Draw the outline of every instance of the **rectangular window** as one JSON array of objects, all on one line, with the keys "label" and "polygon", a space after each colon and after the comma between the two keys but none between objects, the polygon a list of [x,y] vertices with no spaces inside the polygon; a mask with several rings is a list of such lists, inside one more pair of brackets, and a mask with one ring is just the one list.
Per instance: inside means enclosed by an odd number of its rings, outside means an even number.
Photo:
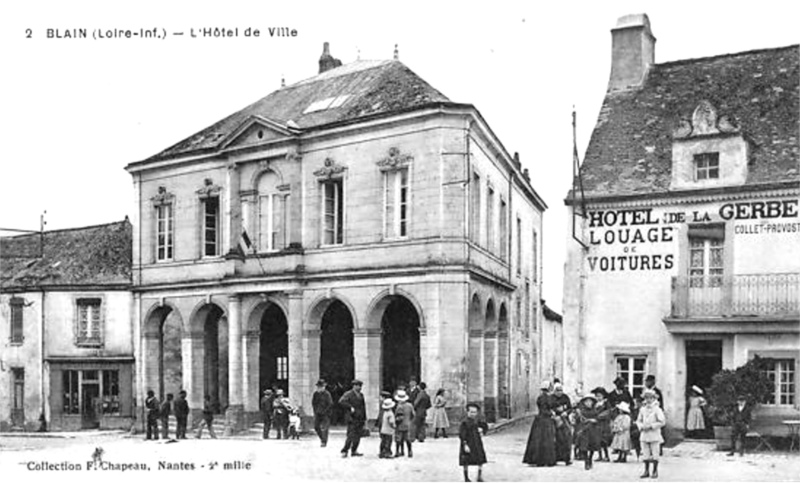
[{"label": "rectangular window", "polygon": [[627,381],[630,390],[634,398],[639,399],[644,387],[644,381],[647,370],[647,356],[641,356],[615,355],[616,367],[616,376],[622,378]]},{"label": "rectangular window", "polygon": [[795,364],[795,359],[788,358],[786,359],[770,359],[768,362],[767,375],[774,385],[773,393],[769,397],[765,404],[779,406],[794,406],[796,399]]},{"label": "rectangular window", "polygon": [[517,376],[522,376],[523,371],[522,356],[522,352],[518,351],[516,355],[516,360]]},{"label": "rectangular window", "polygon": [[77,337],[77,343],[80,345],[98,345],[102,344],[101,305],[101,299],[97,298],[77,299],[78,316]]},{"label": "rectangular window", "polygon": [[322,182],[322,191],[323,235],[322,240],[323,244],[328,245],[343,244],[343,238],[344,207],[343,192],[343,181],[340,179]]},{"label": "rectangular window", "polygon": [[691,226],[689,230],[689,271],[690,287],[722,287],[724,271],[724,225],[711,225],[707,227]]},{"label": "rectangular window", "polygon": [[477,244],[480,243],[480,226],[481,204],[481,178],[477,173],[473,173],[471,189],[470,194],[471,198],[470,203],[471,214],[470,219],[470,237],[473,242]]},{"label": "rectangular window", "polygon": [[286,196],[279,194],[271,194],[259,197],[259,251],[277,251],[285,248],[286,220]]},{"label": "rectangular window", "polygon": [[384,236],[387,238],[395,238],[407,236],[408,215],[408,197],[409,193],[408,188],[408,168],[391,171],[384,172],[384,207],[385,205],[384,218],[385,222],[384,229]]},{"label": "rectangular window", "polygon": [[220,208],[219,197],[208,197],[203,200],[203,252],[204,256],[210,257],[219,255],[220,235]]},{"label": "rectangular window", "polygon": [[64,370],[62,374],[63,402],[62,410],[64,414],[80,414],[79,395],[79,371],[73,370]]},{"label": "rectangular window", "polygon": [[119,371],[115,370],[102,370],[102,410],[103,414],[120,414],[120,409],[119,375]]},{"label": "rectangular window", "polygon": [[522,266],[522,222],[519,216],[516,220],[516,239],[517,243],[516,244],[516,257],[517,273],[520,274]]},{"label": "rectangular window", "polygon": [[24,393],[24,368],[12,368],[12,382],[13,386],[12,397],[12,410],[16,411],[20,411],[24,409],[24,402],[25,398]]},{"label": "rectangular window", "polygon": [[163,204],[156,207],[157,227],[157,239],[156,246],[157,260],[162,261],[171,260],[173,257],[173,231],[174,227],[173,214],[173,208],[172,204]]},{"label": "rectangular window", "polygon": [[531,286],[530,282],[526,281],[525,286],[525,326],[524,331],[526,339],[529,337],[530,328],[532,324],[531,315]]},{"label": "rectangular window", "polygon": [[507,210],[507,206],[505,200],[501,199],[500,204],[499,212],[500,236],[499,243],[500,241],[500,256],[502,260],[507,260],[508,243]]},{"label": "rectangular window", "polygon": [[487,249],[491,252],[495,252],[497,240],[495,238],[495,233],[494,204],[495,192],[490,186],[487,191],[486,212]]},{"label": "rectangular window", "polygon": [[715,152],[708,153],[694,154],[695,180],[698,181],[712,179],[719,179],[719,153]]},{"label": "rectangular window", "polygon": [[534,281],[538,281],[538,235],[535,228],[532,233],[532,277]]},{"label": "rectangular window", "polygon": [[10,332],[10,342],[13,344],[21,344],[24,338],[23,333],[24,326],[23,321],[24,299],[13,296],[10,300],[11,323]]},{"label": "rectangular window", "polygon": [[521,301],[522,297],[518,294],[515,301],[515,312],[516,326],[519,328],[523,327],[522,326],[522,311],[521,307],[522,303]]},{"label": "rectangular window", "polygon": [[276,376],[278,380],[288,380],[288,357],[286,356],[276,357],[276,370],[277,376]]}]

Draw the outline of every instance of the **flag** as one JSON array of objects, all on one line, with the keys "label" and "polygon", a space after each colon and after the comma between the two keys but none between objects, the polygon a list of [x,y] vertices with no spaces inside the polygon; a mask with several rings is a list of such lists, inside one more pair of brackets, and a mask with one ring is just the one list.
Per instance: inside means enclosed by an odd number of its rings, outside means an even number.
[{"label": "flag", "polygon": [[238,250],[241,256],[245,258],[246,254],[251,252],[255,253],[255,251],[251,241],[245,229],[243,229],[240,237],[238,243]]}]

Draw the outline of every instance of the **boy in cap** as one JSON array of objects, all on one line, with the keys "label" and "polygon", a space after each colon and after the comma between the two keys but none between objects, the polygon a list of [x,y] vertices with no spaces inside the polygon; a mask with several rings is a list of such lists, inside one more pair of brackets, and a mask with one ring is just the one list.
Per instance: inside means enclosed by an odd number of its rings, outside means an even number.
[{"label": "boy in cap", "polygon": [[[639,477],[644,478],[650,477],[658,479],[658,465],[661,445],[664,441],[661,433],[661,429],[665,424],[665,416],[658,404],[656,392],[651,389],[645,389],[642,394],[644,403],[639,412],[636,423],[640,431],[640,444],[645,466],[645,472]],[[650,472],[650,468],[651,462],[653,467],[652,475]]]},{"label": "boy in cap", "polygon": [[322,378],[316,382],[316,390],[312,397],[312,407],[314,415],[314,429],[320,440],[321,447],[326,447],[328,439],[330,420],[330,414],[333,404],[332,396],[326,388],[326,383]]},{"label": "boy in cap", "polygon": [[364,397],[361,391],[363,384],[359,379],[352,382],[352,388],[344,393],[338,402],[345,409],[345,419],[347,426],[347,434],[345,444],[341,451],[343,459],[347,457],[350,450],[353,457],[359,457],[364,455],[357,452],[366,419],[366,413]]}]

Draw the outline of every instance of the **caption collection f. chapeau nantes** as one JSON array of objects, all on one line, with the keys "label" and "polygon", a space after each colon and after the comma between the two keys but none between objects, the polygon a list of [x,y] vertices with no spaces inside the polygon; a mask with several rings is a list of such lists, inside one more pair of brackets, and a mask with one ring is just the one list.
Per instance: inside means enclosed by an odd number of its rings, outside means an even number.
[{"label": "caption collection f. chapeau nantes", "polygon": [[67,472],[94,471],[116,471],[123,472],[130,471],[173,470],[183,471],[206,470],[252,470],[252,463],[248,461],[235,461],[223,462],[211,461],[200,464],[192,462],[158,461],[156,465],[143,462],[122,462],[102,461],[88,461],[84,463],[79,463],[67,461],[54,462],[46,461],[31,461],[24,463],[29,471],[63,471]]}]

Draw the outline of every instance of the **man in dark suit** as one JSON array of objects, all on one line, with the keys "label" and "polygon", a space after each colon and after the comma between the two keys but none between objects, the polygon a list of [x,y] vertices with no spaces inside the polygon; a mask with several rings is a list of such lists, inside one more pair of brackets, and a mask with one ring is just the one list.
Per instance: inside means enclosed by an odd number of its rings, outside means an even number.
[{"label": "man in dark suit", "polygon": [[355,457],[364,455],[357,452],[360,442],[361,436],[366,420],[366,412],[364,396],[361,392],[363,384],[361,380],[354,380],[352,384],[352,389],[344,393],[338,402],[345,409],[345,421],[347,425],[347,431],[345,444],[341,452],[344,459],[348,456],[348,451],[351,451],[351,455]]},{"label": "man in dark suit", "polygon": [[159,401],[155,396],[153,390],[148,390],[145,402],[146,416],[146,440],[152,439],[157,440],[159,439],[158,430],[159,406]]},{"label": "man in dark suit", "polygon": [[427,411],[431,406],[430,396],[426,393],[426,384],[422,381],[419,385],[419,390],[413,404],[415,412],[414,425],[414,432],[418,442],[424,442],[426,435],[426,423]]},{"label": "man in dark suit", "polygon": [[742,395],[737,398],[737,403],[732,407],[731,412],[732,433],[731,434],[731,451],[727,454],[732,457],[735,453],[737,440],[740,444],[739,449],[739,455],[743,457],[745,436],[749,430],[749,426],[752,419],[752,405],[748,403],[746,397]]},{"label": "man in dark suit", "polygon": [[608,395],[608,399],[610,407],[616,407],[621,402],[626,402],[631,407],[633,407],[633,398],[627,387],[627,381],[621,377],[617,377],[614,381],[615,389]]},{"label": "man in dark suit", "polygon": [[186,439],[187,420],[189,413],[189,406],[186,398],[187,394],[185,390],[181,390],[177,398],[174,403],[174,411],[176,419],[176,439]]},{"label": "man in dark suit", "polygon": [[166,400],[161,403],[159,411],[160,411],[160,417],[162,428],[162,438],[169,440],[169,417],[172,411],[173,398],[173,394],[169,393],[166,396]]},{"label": "man in dark suit", "polygon": [[312,407],[314,415],[314,427],[317,434],[320,439],[321,447],[325,447],[327,445],[330,422],[330,415],[333,404],[332,396],[326,388],[326,382],[321,378],[316,385],[317,388],[312,397]]},{"label": "man in dark suit", "polygon": [[260,407],[262,415],[263,428],[262,435],[262,439],[269,439],[269,435],[272,423],[273,405],[275,396],[271,389],[267,388],[264,392],[264,394],[260,402]]}]

